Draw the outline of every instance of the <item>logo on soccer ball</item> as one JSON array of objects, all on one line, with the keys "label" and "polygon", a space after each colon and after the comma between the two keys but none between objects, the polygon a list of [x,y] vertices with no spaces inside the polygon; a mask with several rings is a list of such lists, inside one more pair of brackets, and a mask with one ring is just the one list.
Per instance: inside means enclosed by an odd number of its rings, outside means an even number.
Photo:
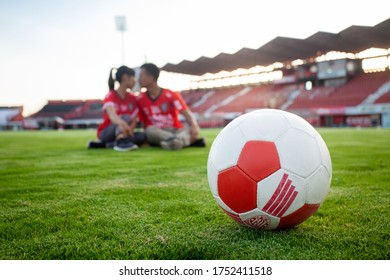
[{"label": "logo on soccer ball", "polygon": [[270,226],[271,222],[271,220],[268,216],[264,215],[259,215],[261,216],[255,216],[249,219],[244,221],[244,224],[250,227],[252,227],[258,229],[265,229]]},{"label": "logo on soccer ball", "polygon": [[331,159],[326,145],[319,133],[308,123],[298,116],[281,110],[263,109],[243,115],[234,120],[225,127],[216,138],[210,150],[208,161],[208,178],[211,191],[219,206],[232,218],[242,224],[258,229],[278,229],[291,227],[302,223],[316,212],[326,197],[330,186],[332,171]]}]

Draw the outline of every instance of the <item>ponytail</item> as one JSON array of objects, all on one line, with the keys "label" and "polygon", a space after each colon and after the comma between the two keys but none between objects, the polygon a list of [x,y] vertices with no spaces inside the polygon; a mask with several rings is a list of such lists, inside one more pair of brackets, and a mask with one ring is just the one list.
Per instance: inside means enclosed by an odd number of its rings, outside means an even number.
[{"label": "ponytail", "polygon": [[113,71],[117,68],[111,68],[109,77],[108,82],[109,90],[114,90],[115,85],[115,81],[113,77]]},{"label": "ponytail", "polygon": [[[118,68],[111,68],[109,77],[108,82],[109,90],[114,90],[115,86],[115,81],[118,81],[120,84],[123,75],[126,74],[131,76],[135,76],[135,72],[133,69],[129,68],[126,66],[122,66]],[[116,70],[115,77],[114,79],[113,75],[113,71]]]}]

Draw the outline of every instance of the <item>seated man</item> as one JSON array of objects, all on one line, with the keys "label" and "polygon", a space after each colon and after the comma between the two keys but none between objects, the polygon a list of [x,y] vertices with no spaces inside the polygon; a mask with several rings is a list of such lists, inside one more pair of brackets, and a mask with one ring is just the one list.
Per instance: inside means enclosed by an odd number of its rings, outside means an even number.
[{"label": "seated man", "polygon": [[[205,146],[203,139],[198,139],[199,129],[198,123],[187,106],[185,102],[179,94],[168,89],[160,88],[157,82],[160,74],[160,70],[155,64],[147,63],[141,66],[139,82],[142,88],[146,88],[146,92],[141,93],[138,99],[139,113],[141,121],[144,123],[146,136],[150,144],[154,145],[158,145],[167,150],[177,150],[190,145]],[[179,119],[179,112],[184,116],[189,127],[185,128]]]}]

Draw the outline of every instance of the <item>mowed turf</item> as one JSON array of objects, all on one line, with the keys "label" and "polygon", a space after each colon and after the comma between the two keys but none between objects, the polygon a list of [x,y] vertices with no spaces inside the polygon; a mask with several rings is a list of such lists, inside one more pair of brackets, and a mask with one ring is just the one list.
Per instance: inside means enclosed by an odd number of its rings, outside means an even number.
[{"label": "mowed turf", "polygon": [[208,148],[189,148],[175,152],[149,147],[126,153],[122,153],[107,149],[86,150],[86,142],[95,137],[95,131],[64,131],[0,132],[0,259],[273,259],[390,259],[390,130],[372,129],[324,129],[320,131],[328,145],[333,161],[333,178],[330,193],[318,212],[307,221],[293,229],[278,231],[256,231],[239,225],[225,214],[217,205],[208,188],[206,165],[209,149],[219,130],[202,130],[208,142]]}]

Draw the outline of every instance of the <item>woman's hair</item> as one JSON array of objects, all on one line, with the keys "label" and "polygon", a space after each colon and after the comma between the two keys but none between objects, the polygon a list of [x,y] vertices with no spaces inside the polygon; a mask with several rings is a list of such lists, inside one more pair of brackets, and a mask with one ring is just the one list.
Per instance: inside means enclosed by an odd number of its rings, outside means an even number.
[{"label": "woman's hair", "polygon": [[[108,85],[110,90],[113,90],[115,86],[115,81],[118,81],[120,84],[123,75],[126,74],[130,76],[135,76],[135,71],[132,69],[126,66],[122,66],[118,68],[111,68],[109,77],[108,81]],[[113,71],[116,70],[115,76],[115,80],[113,76]]]}]

